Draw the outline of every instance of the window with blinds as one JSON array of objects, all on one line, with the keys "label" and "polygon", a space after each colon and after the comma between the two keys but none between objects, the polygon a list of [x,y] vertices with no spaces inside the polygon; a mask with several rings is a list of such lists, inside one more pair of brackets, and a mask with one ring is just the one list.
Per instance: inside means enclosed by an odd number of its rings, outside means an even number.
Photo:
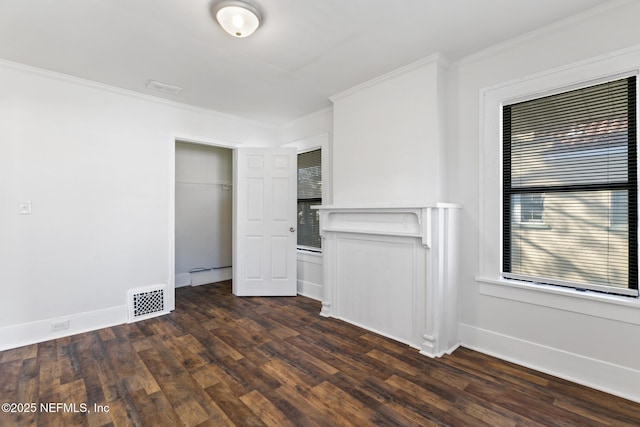
[{"label": "window with blinds", "polygon": [[321,244],[319,232],[319,211],[311,208],[311,206],[321,205],[322,201],[322,181],[321,158],[321,149],[298,154],[298,196],[297,241],[298,247],[305,249],[318,250],[321,248]]},{"label": "window with blinds", "polygon": [[510,105],[503,106],[503,277],[534,282],[634,296],[638,296],[637,243],[637,221],[636,76]]}]

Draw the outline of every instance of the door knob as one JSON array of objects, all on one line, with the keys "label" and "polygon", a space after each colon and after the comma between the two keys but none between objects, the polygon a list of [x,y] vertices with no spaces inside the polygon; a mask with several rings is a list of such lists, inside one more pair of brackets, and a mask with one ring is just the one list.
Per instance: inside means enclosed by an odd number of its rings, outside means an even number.
[{"label": "door knob", "polygon": [[294,227],[290,227],[289,231],[291,232],[295,232],[295,228]]}]

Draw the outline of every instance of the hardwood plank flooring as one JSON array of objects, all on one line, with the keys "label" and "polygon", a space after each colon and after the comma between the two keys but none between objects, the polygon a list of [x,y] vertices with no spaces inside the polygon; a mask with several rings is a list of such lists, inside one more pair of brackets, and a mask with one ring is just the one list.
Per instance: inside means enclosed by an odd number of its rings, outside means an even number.
[{"label": "hardwood plank flooring", "polygon": [[176,289],[176,310],[169,315],[0,352],[0,403],[14,403],[15,413],[0,412],[0,426],[366,426],[640,426],[640,404],[623,399],[462,348],[443,358],[431,359],[406,346],[338,320],[319,317],[320,303],[304,297],[284,298],[232,297],[230,281],[217,284]]}]

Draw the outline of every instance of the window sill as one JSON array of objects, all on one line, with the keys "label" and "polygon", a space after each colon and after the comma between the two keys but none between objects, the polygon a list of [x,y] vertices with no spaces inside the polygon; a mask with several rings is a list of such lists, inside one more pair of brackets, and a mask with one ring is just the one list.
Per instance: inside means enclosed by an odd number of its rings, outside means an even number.
[{"label": "window sill", "polygon": [[302,247],[297,247],[297,252],[300,253],[309,255],[314,256],[322,256],[322,250],[320,249],[309,249]]},{"label": "window sill", "polygon": [[640,325],[640,298],[611,295],[589,291],[584,292],[578,290],[547,285],[536,285],[519,281],[500,278],[496,279],[483,277],[475,277],[479,285],[479,293],[483,295],[572,312],[636,325]]},{"label": "window sill", "polygon": [[298,261],[301,261],[306,263],[317,264],[322,264],[323,256],[322,252],[311,251],[299,248],[297,250],[297,257]]}]

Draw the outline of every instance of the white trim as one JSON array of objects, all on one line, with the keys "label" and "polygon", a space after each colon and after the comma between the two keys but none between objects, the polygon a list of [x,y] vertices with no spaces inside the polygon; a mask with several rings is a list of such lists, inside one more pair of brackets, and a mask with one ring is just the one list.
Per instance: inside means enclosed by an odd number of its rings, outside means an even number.
[{"label": "white trim", "polygon": [[312,136],[284,143],[279,146],[284,147],[292,147],[297,149],[299,154],[306,152],[313,151],[317,149],[321,149],[322,188],[322,199],[324,204],[331,199],[331,177],[331,155],[329,143],[329,133],[323,133],[321,134]]},{"label": "white trim", "polygon": [[317,254],[321,255],[322,253],[322,249],[320,248],[312,247],[310,246],[298,245],[296,249],[299,254],[305,254],[303,253],[310,254]]},{"label": "white trim", "polygon": [[317,117],[320,117],[324,115],[329,112],[332,112],[333,108],[332,106],[329,106],[304,116],[298,118],[284,124],[278,127],[279,130],[282,131],[294,128],[307,120],[311,120]]},{"label": "white trim", "polygon": [[197,286],[204,285],[212,283],[216,283],[224,281],[232,280],[233,274],[232,267],[223,267],[215,269],[206,270],[190,273],[188,273],[190,277],[191,286]]},{"label": "white trim", "polygon": [[479,294],[497,298],[506,299],[544,307],[548,307],[575,313],[633,324],[640,325],[640,299],[594,292],[582,292],[575,289],[549,285],[536,285],[513,280],[481,277],[475,279],[479,284]]},{"label": "white trim", "polygon": [[549,96],[561,94],[575,90],[587,88],[601,84],[608,83],[639,75],[638,70],[635,68],[630,70],[625,70],[621,72],[612,74],[608,74],[594,78],[590,80],[582,80],[569,84],[546,89],[533,93],[527,93],[526,95],[505,99],[502,102],[502,106],[505,106],[538,99]]},{"label": "white trim", "polygon": [[169,238],[168,245],[168,270],[166,299],[167,305],[167,309],[172,312],[175,308],[175,294],[176,282],[175,259],[175,208],[176,164],[176,142],[182,142],[231,149],[238,148],[240,144],[234,142],[216,139],[195,137],[182,134],[171,134],[168,141],[169,151],[169,177],[168,217],[169,227],[168,234]]},{"label": "white trim", "polygon": [[572,25],[588,20],[605,12],[625,5],[633,2],[635,0],[614,0],[604,4],[596,6],[580,13],[575,14],[571,16],[520,35],[468,55],[454,62],[453,66],[465,65],[492,57],[508,50],[516,48],[519,45],[541,39],[559,30],[563,30]]},{"label": "white trim", "polygon": [[175,256],[175,218],[176,204],[175,200],[176,196],[176,144],[178,140],[175,135],[170,135],[170,141],[168,145],[169,152],[168,157],[169,162],[168,167],[168,219],[168,275],[166,279],[167,287],[166,297],[167,307],[169,311],[175,310],[176,269]]},{"label": "white trim", "polygon": [[449,61],[442,53],[434,53],[434,54],[409,64],[377,77],[352,87],[344,91],[329,97],[330,100],[335,103],[336,101],[355,94],[363,90],[381,83],[382,82],[393,79],[427,65],[435,63],[446,69],[449,65]]},{"label": "white trim", "polygon": [[587,357],[574,353],[505,335],[466,324],[460,324],[461,346],[548,374],[636,402],[640,402],[640,371],[635,369]]},{"label": "white trim", "polygon": [[329,203],[332,199],[332,165],[331,161],[332,157],[330,144],[329,141],[329,133],[323,133],[321,134],[312,136],[284,143],[279,146],[284,147],[292,147],[297,149],[299,154],[306,152],[313,151],[317,149],[321,149],[321,161],[322,183],[322,203]]},{"label": "white trim", "polygon": [[504,279],[518,281],[524,283],[532,283],[535,285],[548,285],[568,288],[572,288],[577,291],[593,291],[602,292],[631,297],[638,297],[638,290],[625,287],[624,288],[606,284],[592,283],[585,283],[575,282],[548,277],[541,275],[533,276],[502,271],[502,276]]},{"label": "white trim", "polygon": [[323,254],[321,250],[315,251],[306,250],[298,248],[297,250],[298,258],[299,260],[303,260],[305,262],[317,264],[322,264],[322,258]]},{"label": "white trim", "polygon": [[462,205],[454,203],[440,202],[435,203],[418,203],[412,204],[408,203],[398,204],[378,204],[374,205],[366,204],[336,205],[329,205],[313,206],[312,209],[331,210],[369,210],[374,209],[383,211],[387,210],[402,209],[402,210],[411,209],[437,208],[460,209]]},{"label": "white trim", "polygon": [[[514,99],[521,99],[531,96],[546,94],[557,90],[628,73],[637,73],[640,68],[640,45],[634,46],[532,75],[521,79],[516,79],[481,89],[479,95],[479,133],[480,137],[479,152],[480,165],[478,189],[479,199],[479,222],[480,234],[478,259],[479,263],[479,277],[498,277],[501,270],[502,248],[502,173],[502,145],[500,135],[502,125],[500,109],[504,102]],[[486,242],[491,242],[490,247],[495,247],[498,251],[489,251],[485,249]]]},{"label": "white trim", "polygon": [[322,301],[323,291],[323,285],[304,280],[298,279],[297,282],[297,291],[298,295],[304,296],[318,301]]},{"label": "white trim", "polygon": [[191,284],[191,277],[190,273],[176,273],[175,278],[175,288],[190,286]]},{"label": "white trim", "polygon": [[[430,357],[434,358],[434,355],[425,351],[421,350],[420,346],[409,341],[371,327],[338,315],[332,315],[331,317],[337,319],[366,330],[373,332],[377,334],[395,341],[408,346],[415,349],[420,350],[419,353]],[[439,357],[446,352],[442,352],[442,353],[436,356],[435,357]]]},{"label": "white trim", "polygon": [[187,136],[183,134],[179,135],[177,134],[173,134],[174,142],[181,142],[194,144],[201,145],[213,146],[223,148],[233,149],[243,145],[243,143],[234,141],[209,138],[203,138],[195,136]]},{"label": "white trim", "polygon": [[208,181],[204,180],[176,180],[175,182],[178,184],[202,185],[223,186],[232,186],[233,182],[230,180],[231,181],[223,180],[212,180]]},{"label": "white trim", "polygon": [[[112,307],[98,310],[74,314],[60,317],[52,318],[0,328],[0,351],[42,342],[86,332],[93,331],[117,325],[125,324],[127,320],[128,307],[126,305]],[[69,321],[69,328],[60,331],[52,332],[50,324]]]},{"label": "white trim", "polygon": [[[323,295],[323,284],[301,279],[300,269],[298,269],[297,292],[300,295],[308,297],[321,302]],[[322,266],[323,262],[323,254],[320,252],[310,252],[297,249],[297,263],[312,264]]]},{"label": "white trim", "polygon": [[[456,284],[449,279],[455,276],[457,247],[454,240],[458,223],[456,209],[427,207],[423,208],[390,209],[386,208],[348,209],[323,206],[319,208],[324,252],[322,277],[324,288],[321,316],[338,318],[387,336],[420,349],[422,354],[438,357],[458,346],[458,317]],[[378,274],[371,267],[372,259],[395,259],[394,263],[384,266],[385,274]],[[393,289],[389,288],[388,283],[393,283]]]},{"label": "white trim", "polygon": [[308,148],[304,149],[300,149],[300,147],[297,152],[298,155],[315,151],[322,150],[321,146],[316,146]]},{"label": "white trim", "polygon": [[[523,282],[500,279],[502,252],[502,177],[501,105],[506,101],[544,93],[630,72],[637,72],[640,68],[640,45],[579,61],[522,78],[512,80],[479,90],[479,172],[478,193],[478,290],[481,300],[496,299],[510,300],[546,308],[565,314],[564,318],[570,319],[576,316],[588,316],[613,322],[620,322],[619,326],[640,325],[640,300],[626,297],[579,291],[560,287],[528,284]],[[640,371],[637,367],[621,366],[607,361],[616,359],[602,356],[598,359],[564,350],[582,351],[570,341],[554,348],[535,342],[511,336],[465,324],[460,324],[461,345],[612,394],[640,402]],[[511,303],[509,312],[516,313],[520,305]],[[538,309],[538,314],[529,319],[535,319],[545,311]],[[588,345],[585,338],[580,338],[580,345]],[[586,350],[589,355],[603,353]],[[570,329],[580,325],[568,325]]]},{"label": "white trim", "polygon": [[268,124],[224,113],[214,110],[190,105],[143,93],[110,85],[62,73],[31,66],[3,59],[0,59],[0,67],[31,73],[43,77],[57,80],[126,96],[185,110],[192,112],[216,117],[241,123],[245,125],[249,123],[254,125],[272,130],[277,130],[278,126]]},{"label": "white trim", "polygon": [[[513,79],[480,89],[480,104],[482,108],[484,95],[495,97],[495,92],[502,102],[512,99],[520,99],[519,97],[551,94],[555,90],[599,80],[613,79],[617,76],[631,75],[631,73],[637,73],[640,64],[638,58],[633,58],[634,54],[640,53],[640,44],[631,46],[564,65],[536,73],[520,78]],[[532,85],[538,89],[526,90]]]},{"label": "white trim", "polygon": [[439,354],[435,355],[432,353],[422,350],[419,351],[420,354],[431,358],[438,358],[444,356],[445,354],[449,355],[456,351],[461,345],[460,343],[456,343],[451,347],[443,351]]}]

